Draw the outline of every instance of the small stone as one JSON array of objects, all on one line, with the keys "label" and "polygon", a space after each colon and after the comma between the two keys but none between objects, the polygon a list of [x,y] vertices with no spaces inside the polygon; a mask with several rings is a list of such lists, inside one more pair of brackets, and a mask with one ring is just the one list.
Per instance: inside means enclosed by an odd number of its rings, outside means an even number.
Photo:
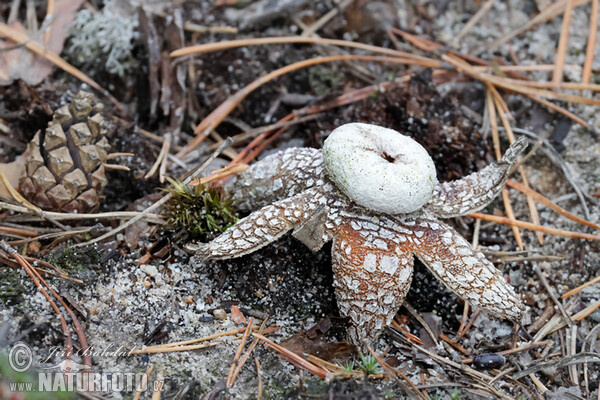
[{"label": "small stone", "polygon": [[140,267],[140,268],[144,273],[152,278],[156,278],[159,274],[158,269],[153,265],[146,264]]},{"label": "small stone", "polygon": [[216,308],[218,309],[213,310],[213,316],[218,319],[223,320],[223,321],[227,319],[227,314],[225,310],[221,308]]}]

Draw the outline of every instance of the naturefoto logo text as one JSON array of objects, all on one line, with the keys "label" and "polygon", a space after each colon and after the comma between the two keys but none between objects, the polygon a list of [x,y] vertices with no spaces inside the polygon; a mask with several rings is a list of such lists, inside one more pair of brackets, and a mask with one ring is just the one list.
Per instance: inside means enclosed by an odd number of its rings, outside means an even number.
[{"label": "naturefoto logo text", "polygon": [[[148,376],[142,372],[116,372],[106,373],[94,372],[92,366],[76,362],[66,357],[60,362],[49,367],[41,367],[31,375],[37,375],[37,386],[30,382],[15,382],[9,383],[9,391],[14,392],[61,392],[65,391],[76,392],[131,392],[145,390],[162,391],[163,380],[156,381],[151,387],[147,387]],[[23,373],[30,370],[33,364],[33,354],[30,347],[20,341],[10,349],[8,360],[11,368],[16,372]]]}]

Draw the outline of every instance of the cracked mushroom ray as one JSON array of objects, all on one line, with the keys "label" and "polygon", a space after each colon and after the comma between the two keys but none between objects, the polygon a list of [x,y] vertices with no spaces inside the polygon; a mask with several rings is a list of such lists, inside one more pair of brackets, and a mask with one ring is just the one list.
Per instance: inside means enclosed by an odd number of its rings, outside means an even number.
[{"label": "cracked mushroom ray", "polygon": [[480,210],[500,193],[517,157],[527,146],[526,139],[517,140],[507,151],[501,161],[457,181],[437,183],[431,158],[417,142],[393,130],[366,124],[353,123],[342,126],[333,131],[324,143],[323,150],[304,148],[289,149],[265,158],[244,171],[227,188],[238,208],[252,212],[210,243],[188,244],[187,249],[195,252],[203,260],[239,257],[258,250],[293,229],[293,236],[315,251],[333,239],[332,258],[335,291],[340,313],[350,319],[349,338],[355,344],[364,348],[363,341],[372,342],[392,320],[408,291],[412,277],[414,256],[420,259],[445,286],[472,305],[499,317],[519,321],[524,307],[514,290],[482,253],[474,249],[467,240],[440,219],[464,215]]}]

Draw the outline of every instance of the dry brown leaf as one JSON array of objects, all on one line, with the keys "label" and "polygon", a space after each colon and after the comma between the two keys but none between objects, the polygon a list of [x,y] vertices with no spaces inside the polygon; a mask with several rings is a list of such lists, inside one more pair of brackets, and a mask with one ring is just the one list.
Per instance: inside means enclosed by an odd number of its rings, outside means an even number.
[{"label": "dry brown leaf", "polygon": [[[38,85],[52,70],[53,64],[42,57],[33,53],[22,46],[9,51],[0,52],[0,69],[5,74],[0,74],[0,85],[9,85],[13,80],[20,79],[31,85]],[[65,38],[69,27],[74,18],[75,13],[79,8],[84,0],[57,0],[55,6],[55,16],[51,23],[51,33],[46,48],[54,53],[58,54],[62,51]],[[30,36],[32,40],[43,43],[44,36],[42,32],[33,33],[27,32],[21,23],[16,22],[9,25],[13,28]],[[9,40],[0,40],[0,49],[9,48],[15,46],[15,43]]]}]

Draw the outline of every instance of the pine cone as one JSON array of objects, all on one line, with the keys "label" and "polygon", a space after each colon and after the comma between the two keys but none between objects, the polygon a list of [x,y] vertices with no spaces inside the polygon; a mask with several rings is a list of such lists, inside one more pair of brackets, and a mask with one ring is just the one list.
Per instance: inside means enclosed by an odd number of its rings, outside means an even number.
[{"label": "pine cone", "polygon": [[96,210],[99,206],[99,196],[107,183],[104,164],[107,158],[110,145],[106,137],[108,128],[100,113],[103,107],[102,103],[96,103],[93,95],[81,90],[69,105],[61,106],[55,113],[44,132],[38,131],[27,147],[24,176],[19,181],[20,192],[31,202],[45,210],[72,212],[88,212]]}]

